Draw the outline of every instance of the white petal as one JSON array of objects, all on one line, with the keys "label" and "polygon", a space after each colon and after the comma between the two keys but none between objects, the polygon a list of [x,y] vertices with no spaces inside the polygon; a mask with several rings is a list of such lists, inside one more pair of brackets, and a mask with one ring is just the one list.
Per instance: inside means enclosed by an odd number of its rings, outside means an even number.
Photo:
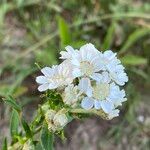
[{"label": "white petal", "polygon": [[92,90],[91,83],[89,78],[82,78],[79,82],[78,88],[83,92],[86,94],[87,94],[88,97],[91,97],[92,95]]},{"label": "white petal", "polygon": [[101,81],[102,77],[103,76],[99,73],[93,73],[93,75],[91,77],[92,79],[98,81],[98,82]]},{"label": "white petal", "polygon": [[95,99],[94,104],[95,109],[100,109],[101,107],[101,102],[96,100]]},{"label": "white petal", "polygon": [[104,52],[104,56],[110,60],[114,58],[116,55],[117,54],[111,51],[112,50],[108,50]]},{"label": "white petal", "polygon": [[71,60],[71,63],[76,66],[80,66],[80,63],[78,59],[75,58]]},{"label": "white petal", "polygon": [[44,76],[39,76],[37,77],[36,78],[36,82],[40,84],[44,84],[49,82],[48,81],[46,77]]},{"label": "white petal", "polygon": [[107,113],[111,112],[114,108],[113,102],[112,104],[110,101],[104,100],[106,101],[101,101],[101,106],[105,113]]},{"label": "white petal", "polygon": [[93,99],[86,97],[82,100],[81,104],[82,108],[86,109],[87,110],[92,108],[94,104],[94,103]]},{"label": "white petal", "polygon": [[119,116],[119,112],[121,112],[117,109],[113,110],[111,110],[113,111],[109,113],[108,116],[109,119],[113,119],[115,117]]},{"label": "white petal", "polygon": [[80,69],[76,68],[72,70],[74,71],[72,73],[75,78],[78,77],[82,76]]},{"label": "white petal", "polygon": [[40,92],[46,91],[49,87],[49,84],[43,84],[39,86],[38,89]]},{"label": "white petal", "polygon": [[48,89],[55,89],[59,86],[55,83],[50,83],[48,87]]},{"label": "white petal", "polygon": [[41,72],[47,77],[51,76],[53,72],[53,69],[49,67],[44,67],[46,68],[41,69]]},{"label": "white petal", "polygon": [[68,52],[73,53],[74,53],[74,49],[70,46],[66,46],[65,48]]}]

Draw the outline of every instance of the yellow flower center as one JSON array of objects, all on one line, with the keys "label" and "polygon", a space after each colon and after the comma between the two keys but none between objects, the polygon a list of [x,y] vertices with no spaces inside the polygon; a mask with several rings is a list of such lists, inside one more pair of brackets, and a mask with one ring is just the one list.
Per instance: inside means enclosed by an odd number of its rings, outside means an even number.
[{"label": "yellow flower center", "polygon": [[93,97],[98,100],[105,100],[105,99],[109,94],[109,84],[105,83],[100,83],[94,86],[93,94]]},{"label": "yellow flower center", "polygon": [[80,65],[81,72],[85,74],[83,75],[89,76],[93,74],[94,70],[93,65],[91,64],[87,61],[82,61]]}]

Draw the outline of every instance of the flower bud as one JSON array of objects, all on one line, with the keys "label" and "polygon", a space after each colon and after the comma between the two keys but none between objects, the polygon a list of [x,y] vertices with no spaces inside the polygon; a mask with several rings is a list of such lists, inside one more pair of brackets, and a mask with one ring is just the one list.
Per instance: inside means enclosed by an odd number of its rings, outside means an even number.
[{"label": "flower bud", "polygon": [[51,130],[55,132],[57,130],[61,130],[68,122],[67,116],[66,115],[64,111],[65,110],[61,110],[57,112],[53,110],[48,110],[45,115],[45,119],[48,125],[48,128],[51,132]]}]

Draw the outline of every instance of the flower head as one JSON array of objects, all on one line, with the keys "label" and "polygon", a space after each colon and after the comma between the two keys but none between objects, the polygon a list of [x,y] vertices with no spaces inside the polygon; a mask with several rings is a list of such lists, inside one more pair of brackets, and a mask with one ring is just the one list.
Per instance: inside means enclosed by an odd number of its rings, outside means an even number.
[{"label": "flower head", "polygon": [[[84,45],[78,50],[75,49],[70,46],[65,47],[66,51],[61,51],[60,54],[61,54],[60,59],[64,61],[59,65],[53,66],[52,68],[48,67],[43,68],[41,71],[43,75],[36,78],[36,80],[40,85],[38,88],[39,91],[44,91],[48,89],[56,89],[61,87],[62,90],[58,90],[62,97],[63,102],[69,106],[66,107],[75,108],[81,107],[87,110],[91,109],[95,111],[101,111],[105,118],[110,119],[119,115],[119,111],[118,106],[121,106],[123,102],[127,100],[126,95],[124,89],[120,89],[120,86],[122,86],[128,81],[128,77],[126,73],[125,74],[125,69],[121,62],[117,57],[117,54],[110,50],[102,52],[98,51],[93,44],[89,43]],[[51,110],[46,113],[46,119],[49,125],[49,129],[55,130],[55,127],[60,127],[67,122],[66,116]],[[44,107],[44,110],[47,110],[47,107]]]},{"label": "flower head", "polygon": [[63,95],[63,99],[64,103],[71,106],[71,107],[75,107],[77,105],[77,101],[79,101],[81,93],[81,91],[80,93],[78,87],[73,85],[72,83],[71,85],[70,85],[66,87],[64,92]]},{"label": "flower head", "polygon": [[121,86],[125,84],[126,81],[127,83],[128,79],[127,75],[124,71],[124,67],[122,65],[120,60],[118,58],[117,60],[116,53],[114,53],[110,50],[108,50],[106,51],[102,54],[101,55],[102,61],[105,67],[104,70],[107,71],[108,71],[109,75],[113,81],[117,83],[117,84]]},{"label": "flower head", "polygon": [[[102,109],[105,113],[109,113],[113,110],[118,106],[122,104],[122,102],[126,101],[125,95],[125,91],[124,90],[120,90],[118,86],[114,83],[104,82],[104,81],[93,83],[93,86],[89,85],[87,85],[87,82],[90,82],[88,78],[85,78],[81,79],[82,84],[84,87],[81,86],[79,82],[79,89],[84,92],[87,96],[84,97],[81,103],[81,106],[85,109],[90,109],[94,107],[96,109]],[[86,89],[90,89],[91,91],[92,92],[90,97],[88,96],[87,91]]]},{"label": "flower head", "polygon": [[73,80],[72,72],[71,72],[72,70],[71,65],[65,62],[64,62],[59,65],[53,66],[52,68],[48,67],[46,67],[42,69],[41,70],[42,74],[43,72],[43,76],[39,76],[36,78],[36,82],[40,84],[40,86],[38,88],[39,91],[44,91],[48,89],[55,89],[59,87],[71,84]]}]

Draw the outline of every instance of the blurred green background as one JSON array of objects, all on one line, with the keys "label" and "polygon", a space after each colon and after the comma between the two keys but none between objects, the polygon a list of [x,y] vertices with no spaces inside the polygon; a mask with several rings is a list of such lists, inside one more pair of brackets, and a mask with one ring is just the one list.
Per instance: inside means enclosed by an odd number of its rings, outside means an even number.
[{"label": "blurred green background", "polygon": [[[59,53],[66,45],[70,45],[77,49],[84,44],[90,42],[94,44],[98,49],[102,51],[110,49],[118,53],[118,56],[126,67],[126,70],[129,76],[129,82],[125,87],[128,99],[124,104],[121,111],[120,117],[116,118],[111,121],[106,121],[96,117],[91,118],[84,121],[74,121],[67,126],[66,133],[67,141],[63,142],[58,138],[55,144],[56,150],[74,150],[78,149],[95,150],[150,150],[150,144],[150,66],[150,5],[149,0],[63,0],[0,0],[0,98],[4,97],[12,94],[23,107],[24,113],[29,123],[39,103],[42,103],[42,98],[40,98],[40,94],[37,90],[37,85],[34,78],[40,73],[37,64],[41,67],[59,63]],[[9,130],[10,108],[0,101],[0,148],[4,136],[9,137]]]}]

